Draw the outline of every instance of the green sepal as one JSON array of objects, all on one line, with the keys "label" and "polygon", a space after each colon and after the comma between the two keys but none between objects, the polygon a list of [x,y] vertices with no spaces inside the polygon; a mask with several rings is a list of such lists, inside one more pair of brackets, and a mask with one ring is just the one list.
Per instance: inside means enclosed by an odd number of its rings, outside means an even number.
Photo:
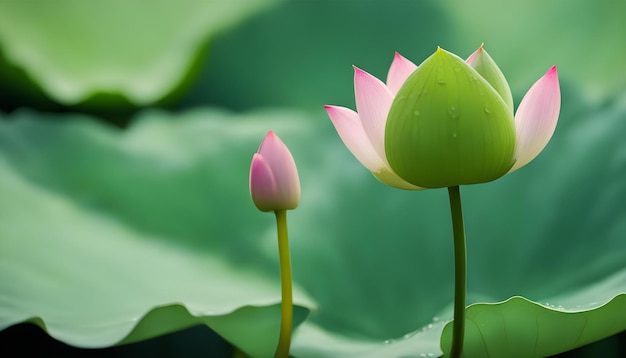
[{"label": "green sepal", "polygon": [[385,148],[388,161],[392,169],[403,179],[422,188],[436,188],[492,181],[507,173],[514,163],[515,133],[513,113],[505,102],[492,86],[471,67],[457,56],[439,48],[435,53],[422,63],[407,80],[394,99],[388,118],[385,131]]},{"label": "green sepal", "polygon": [[483,47],[482,44],[476,52],[474,52],[466,62],[477,71],[500,95],[509,108],[513,111],[514,107],[512,94],[508,83],[504,75],[495,62]]}]

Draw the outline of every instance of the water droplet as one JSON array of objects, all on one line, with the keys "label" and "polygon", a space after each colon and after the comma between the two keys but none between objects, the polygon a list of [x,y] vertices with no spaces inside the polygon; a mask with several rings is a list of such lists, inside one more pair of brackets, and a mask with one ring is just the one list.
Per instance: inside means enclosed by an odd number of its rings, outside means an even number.
[{"label": "water droplet", "polygon": [[455,72],[457,72],[457,73],[461,71],[461,68],[457,66],[454,68]]},{"label": "water droplet", "polygon": [[415,117],[416,115],[416,117],[420,115],[420,111],[419,110],[415,110],[413,113]]},{"label": "water droplet", "polygon": [[472,76],[472,80],[475,81],[479,80],[478,79],[478,77],[474,76]]},{"label": "water droplet", "polygon": [[489,108],[485,107],[484,109],[485,113],[490,114],[491,112]]},{"label": "water droplet", "polygon": [[458,109],[457,111],[456,107],[450,107],[448,111],[450,117],[454,119],[458,117]]},{"label": "water droplet", "polygon": [[415,336],[416,332],[411,332],[413,333],[408,333],[403,336],[406,339],[410,338],[414,336]]},{"label": "water droplet", "polygon": [[443,85],[445,85],[445,80],[441,79],[439,79],[438,82],[438,84]]},{"label": "water droplet", "polygon": [[428,324],[427,327],[428,329],[432,329],[433,328],[433,324]]},{"label": "water droplet", "polygon": [[441,319],[437,316],[436,316],[435,317],[434,316],[432,320],[433,322],[437,322]]},{"label": "water droplet", "polygon": [[427,356],[429,357],[433,357],[436,355],[433,353],[428,353]]},{"label": "water droplet", "polygon": [[391,344],[395,342],[395,340],[393,339],[388,339],[384,341],[384,344]]},{"label": "water droplet", "polygon": [[422,353],[421,352],[420,357],[426,357],[428,356],[424,353]]},{"label": "water droplet", "polygon": [[[453,134],[452,132],[452,137],[455,138],[457,138],[457,134],[455,131]],[[428,325],[431,326],[432,326],[432,324]]]},{"label": "water droplet", "polygon": [[406,95],[400,95],[402,96],[398,96],[396,100],[404,100],[406,99]]}]

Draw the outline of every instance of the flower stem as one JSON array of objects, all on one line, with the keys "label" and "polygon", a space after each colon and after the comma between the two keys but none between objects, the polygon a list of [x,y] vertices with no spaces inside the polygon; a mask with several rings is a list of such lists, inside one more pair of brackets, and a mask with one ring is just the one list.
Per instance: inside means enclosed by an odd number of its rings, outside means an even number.
[{"label": "flower stem", "polygon": [[293,312],[292,289],[292,280],[291,263],[289,250],[288,237],[286,214],[286,210],[275,210],[278,236],[279,258],[280,265],[281,287],[282,298],[281,307],[281,323],[279,340],[275,356],[277,358],[287,358],[289,354],[292,329]]},{"label": "flower stem", "polygon": [[461,357],[463,345],[465,326],[465,307],[466,285],[466,247],[464,227],[462,210],[459,186],[448,187],[448,189],[453,228],[454,245],[455,277],[454,302],[454,316],[451,354],[449,355],[453,358]]}]

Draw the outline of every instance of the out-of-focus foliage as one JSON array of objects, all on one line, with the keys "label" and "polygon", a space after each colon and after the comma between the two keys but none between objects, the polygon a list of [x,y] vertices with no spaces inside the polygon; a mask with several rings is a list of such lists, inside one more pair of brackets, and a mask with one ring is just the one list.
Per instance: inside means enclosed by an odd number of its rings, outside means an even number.
[{"label": "out-of-focus foliage", "polygon": [[454,46],[460,50],[472,51],[477,43],[484,42],[493,54],[514,88],[519,89],[531,78],[553,64],[558,65],[560,73],[567,79],[575,79],[584,95],[596,100],[600,100],[615,91],[623,91],[626,87],[626,73],[623,69],[626,56],[626,42],[623,37],[626,32],[626,22],[623,17],[626,12],[626,2],[618,2],[609,0],[589,1],[554,0],[550,1],[535,0],[508,2],[493,0],[482,0],[463,7],[457,1],[443,1],[447,13],[461,31],[454,38]]},{"label": "out-of-focus foliage", "polygon": [[356,6],[354,1],[316,0],[312,1],[290,1],[260,15],[215,40],[213,49],[197,79],[197,84],[183,103],[188,105],[213,104],[239,109],[247,109],[262,106],[296,106],[312,110],[324,103],[349,105],[353,102],[351,65],[355,65],[381,78],[385,76],[395,50],[418,64],[440,46],[464,57],[469,56],[483,41],[488,51],[500,66],[512,87],[516,106],[532,81],[542,75],[552,65],[558,65],[560,78],[566,82],[575,81],[585,96],[600,102],[614,92],[626,89],[626,76],[621,68],[626,58],[626,44],[623,40],[626,22],[622,20],[626,3],[604,0],[593,2],[578,0],[501,2],[486,0],[471,3],[454,1],[363,0]]},{"label": "out-of-focus foliage", "polygon": [[[250,201],[246,186],[249,160],[266,128],[272,128],[284,138],[297,160],[303,187],[302,205],[290,217],[295,281],[320,305],[295,338],[294,353],[304,357],[326,356],[335,350],[347,355],[375,354],[438,353],[439,336],[449,316],[452,282],[448,217],[444,190],[434,190],[412,193],[391,189],[379,183],[352,158],[323,119],[284,112],[262,112],[238,118],[219,111],[199,110],[173,116],[158,112],[148,112],[125,132],[115,131],[82,118],[67,117],[62,124],[30,112],[19,113],[2,126],[0,153],[2,160],[0,234],[4,239],[0,252],[6,299],[4,325],[40,316],[53,336],[79,346],[110,345],[123,339],[136,323],[154,331],[136,330],[127,340],[140,339],[203,321],[248,352],[266,352],[272,348],[272,338],[251,339],[259,326],[246,326],[236,313],[223,319],[230,329],[214,326],[210,318],[195,319],[191,316],[222,314],[246,305],[271,304],[277,292],[275,235],[271,215],[259,215]],[[529,323],[508,318],[526,309],[542,311],[557,321],[536,319],[539,334],[534,339],[543,342],[559,325],[571,326],[568,310],[591,310],[587,335],[596,340],[626,328],[620,313],[625,310],[623,297],[608,307],[602,305],[626,290],[624,279],[612,279],[597,287],[597,281],[623,276],[626,256],[626,216],[621,208],[626,186],[620,179],[626,167],[621,133],[626,104],[622,99],[587,120],[584,109],[566,112],[560,134],[538,159],[522,171],[488,184],[464,187],[469,251],[469,291],[472,302],[495,302],[520,294],[545,306],[521,306],[514,303],[480,307],[484,311],[505,312],[502,322],[512,331]],[[181,317],[169,322],[166,314],[154,316],[148,325],[136,320],[154,306],[177,311]],[[585,343],[570,337],[581,335],[579,329],[562,330],[557,352]],[[502,340],[470,335],[468,347],[498,344]],[[263,286],[252,270],[274,284]],[[384,340],[401,338],[406,334],[411,336],[396,343],[383,344]],[[245,344],[264,342],[252,350]],[[509,336],[507,343],[513,346],[518,342]],[[573,204],[584,200],[585,208]],[[276,324],[277,314],[267,323]],[[110,323],[114,311],[117,324]]]},{"label": "out-of-focus foliage", "polygon": [[[4,326],[37,317],[53,336],[76,345],[94,347],[139,340],[199,323],[207,324],[232,343],[259,357],[271,351],[279,317],[276,239],[271,215],[259,214],[249,199],[247,178],[251,156],[267,129],[274,129],[292,150],[301,175],[303,199],[289,219],[295,281],[319,306],[296,331],[293,354],[303,357],[354,356],[361,357],[439,355],[441,334],[449,329],[453,274],[451,231],[445,190],[408,193],[378,183],[345,149],[322,110],[322,104],[353,105],[352,63],[383,79],[395,50],[417,62],[440,46],[468,56],[482,41],[512,84],[516,104],[537,77],[556,63],[563,86],[562,115],[555,136],[543,154],[525,168],[490,184],[462,187],[468,239],[470,317],[487,339],[478,341],[474,328],[469,329],[467,352],[514,347],[531,341],[511,340],[504,343],[494,332],[513,332],[535,322],[534,341],[544,354],[567,350],[623,330],[626,256],[626,151],[622,137],[626,129],[626,80],[619,66],[626,61],[621,3],[573,1],[511,3],[435,1],[337,0],[285,1],[214,37],[213,32],[274,1],[208,2],[87,4],[67,1],[68,9],[47,3],[0,23],[0,36],[8,31],[21,36],[12,44],[50,50],[61,71],[46,65],[52,77],[68,74],[81,86],[110,72],[109,63],[77,63],[112,45],[119,50],[109,56],[139,97],[105,87],[92,91],[83,111],[94,103],[112,110],[129,105],[118,98],[104,101],[100,95],[124,95],[137,106],[148,104],[176,90],[186,75],[192,87],[169,98],[179,113],[151,111],[132,119],[128,131],[114,130],[92,118],[22,111],[2,117],[0,126],[0,319]],[[21,60],[14,60],[3,36],[0,43],[9,71],[2,70],[0,107],[11,109],[36,103],[16,96],[25,78],[10,82],[20,68],[55,101],[70,104],[67,90],[46,89]],[[62,36],[78,23],[102,37],[128,35],[128,42],[95,41],[73,51]],[[236,110],[289,106],[289,111],[257,111],[239,116],[217,109],[188,109],[209,104]],[[119,18],[133,18],[132,26],[111,26],[107,13],[123,6],[133,7]],[[151,75],[138,59],[161,60],[166,72]],[[135,35],[144,39],[161,57],[129,44]],[[567,310],[580,311],[589,324],[583,331]],[[1,9],[26,10],[27,1],[0,5]],[[312,303],[301,300],[297,317],[304,319]],[[87,39],[92,32],[73,31],[68,40]],[[517,299],[495,304],[518,294],[533,302]],[[197,49],[211,41],[207,56]],[[559,331],[559,342],[545,342]]]},{"label": "out-of-focus foliage", "polygon": [[238,109],[272,106],[286,106],[318,111],[324,103],[343,104],[353,103],[352,78],[353,64],[383,79],[396,51],[416,61],[427,57],[440,45],[444,47],[451,43],[457,29],[437,1],[367,0],[357,2],[350,0],[297,0],[286,2],[256,17],[215,40],[212,54],[206,58],[204,69],[198,76],[196,85],[182,103],[187,106],[213,104]]},{"label": "out-of-focus foliage", "polygon": [[79,104],[96,95],[117,95],[137,106],[150,104],[161,99],[181,83],[201,50],[216,34],[276,0],[256,0],[202,1],[194,0],[172,1],[164,0],[136,1],[114,0],[99,2],[72,0],[44,1],[0,1],[0,45],[9,63],[22,69],[32,81],[54,100],[67,105]]},{"label": "out-of-focus foliage", "polygon": [[[245,172],[252,152],[264,127],[250,122],[247,133],[240,133],[218,113],[189,114],[192,120],[169,121],[154,113],[124,134],[88,119],[69,116],[63,125],[43,120],[46,116],[24,113],[15,116],[15,123],[0,122],[0,292],[0,328],[33,319],[58,340],[80,347],[100,347],[141,340],[204,323],[249,354],[268,357],[273,351],[280,320],[280,286],[271,271],[263,275],[258,267],[268,266],[257,244],[261,229],[271,236],[271,216],[261,217],[250,203],[245,174],[238,180],[229,173]],[[313,305],[310,299],[296,291],[295,323],[302,322]]]}]

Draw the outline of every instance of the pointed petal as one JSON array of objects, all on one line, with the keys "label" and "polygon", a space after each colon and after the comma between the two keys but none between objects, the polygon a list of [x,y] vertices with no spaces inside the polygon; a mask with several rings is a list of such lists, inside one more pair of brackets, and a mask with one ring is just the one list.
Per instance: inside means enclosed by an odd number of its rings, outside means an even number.
[{"label": "pointed petal", "polygon": [[477,63],[478,62],[482,52],[484,51],[484,43],[482,43],[479,48],[466,59],[466,63],[475,68]]},{"label": "pointed petal", "polygon": [[301,191],[299,178],[295,162],[288,148],[282,141],[273,131],[269,131],[263,141],[258,151],[271,170],[273,174],[276,185],[276,191],[273,204],[278,205],[271,210],[287,209],[295,209],[299,203]]},{"label": "pointed petal", "polygon": [[350,109],[338,106],[325,105],[325,108],[337,132],[345,145],[361,164],[369,170],[373,172],[379,171],[386,166],[375,150],[365,132],[362,125],[358,114]]},{"label": "pointed petal", "polygon": [[561,96],[556,66],[554,66],[531,87],[522,100],[515,115],[516,133],[516,162],[510,171],[516,170],[530,162],[540,153],[550,140],[555,130],[559,116]]},{"label": "pointed petal", "polygon": [[372,146],[361,124],[359,117],[357,113],[345,107],[326,105],[325,108],[340,137],[346,146],[362,165],[366,167],[380,181],[390,186],[402,189],[411,190],[416,190],[423,189],[406,182],[396,175],[382,160]]},{"label": "pointed petal", "polygon": [[418,67],[414,63],[402,56],[397,52],[396,52],[392,63],[387,76],[386,83],[388,88],[394,97],[395,96],[406,80]]},{"label": "pointed petal", "polygon": [[255,153],[253,156],[250,168],[249,183],[249,190],[254,203],[260,211],[272,211],[274,206],[274,198],[276,197],[277,189],[276,181],[269,165],[263,158],[261,154]]},{"label": "pointed petal", "polygon": [[399,189],[410,190],[424,190],[425,188],[418,187],[405,181],[396,174],[392,169],[387,167],[378,172],[372,172],[375,177],[381,182],[385,184]]},{"label": "pointed petal", "polygon": [[483,47],[483,43],[466,61],[466,63],[476,70],[497,92],[512,111],[513,111],[513,100],[511,91],[505,76],[495,62]]},{"label": "pointed petal", "polygon": [[368,73],[360,69],[355,67],[354,83],[355,91],[355,96],[357,111],[366,134],[375,150],[383,161],[387,164],[384,146],[384,134],[387,117],[394,97],[384,83]]}]

